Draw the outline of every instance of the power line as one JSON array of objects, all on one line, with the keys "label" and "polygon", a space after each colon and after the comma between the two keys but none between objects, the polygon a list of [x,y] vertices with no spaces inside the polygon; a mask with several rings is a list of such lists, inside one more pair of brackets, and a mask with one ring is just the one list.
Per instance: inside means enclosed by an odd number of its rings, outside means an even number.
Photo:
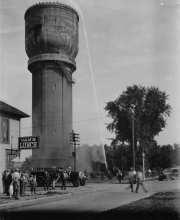
[{"label": "power line", "polygon": [[[113,119],[107,116],[105,117],[96,118],[98,117],[94,118],[92,118],[83,120],[79,120],[72,122],[72,124],[81,123],[82,122],[95,121],[101,119],[111,119],[109,120]],[[52,124],[54,125],[51,125],[37,126],[33,128],[43,127],[52,126],[61,125],[63,124]],[[30,127],[23,127],[25,128],[22,127],[21,129],[27,129],[32,128],[32,126]],[[175,111],[171,111],[174,112],[180,112],[180,110],[173,110]],[[126,116],[124,115],[119,115],[122,116]],[[167,119],[171,119],[169,118],[171,117],[167,118]],[[175,115],[174,117],[176,117]]]}]

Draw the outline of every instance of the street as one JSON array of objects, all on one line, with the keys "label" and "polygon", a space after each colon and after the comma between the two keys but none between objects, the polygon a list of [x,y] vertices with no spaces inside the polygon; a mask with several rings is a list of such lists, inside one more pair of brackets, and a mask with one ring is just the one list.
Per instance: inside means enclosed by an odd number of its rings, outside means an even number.
[{"label": "street", "polygon": [[[2,212],[2,216],[5,216],[4,219],[16,219],[12,216],[17,216],[17,219],[24,218],[24,214],[26,217],[26,219],[30,219],[35,216],[42,217],[48,219],[53,215],[53,217],[58,216],[63,214],[70,215],[70,214],[74,216],[75,214],[79,215],[80,213],[88,216],[88,213],[95,213],[95,214],[118,207],[124,204],[132,202],[153,194],[157,192],[170,191],[180,190],[180,180],[174,180],[170,181],[150,181],[145,183],[145,186],[148,191],[149,192],[145,193],[143,191],[141,187],[138,193],[131,193],[130,190],[125,189],[129,185],[125,184],[100,183],[98,184],[93,183],[89,183],[84,187],[91,191],[88,192],[83,192],[84,189],[79,187],[77,188],[73,188],[73,190],[77,190],[78,192],[73,194],[64,196],[62,197],[60,196],[49,199],[39,200],[38,199],[29,204],[23,204],[11,207],[7,207],[0,206]],[[71,191],[67,187],[67,191]]]}]

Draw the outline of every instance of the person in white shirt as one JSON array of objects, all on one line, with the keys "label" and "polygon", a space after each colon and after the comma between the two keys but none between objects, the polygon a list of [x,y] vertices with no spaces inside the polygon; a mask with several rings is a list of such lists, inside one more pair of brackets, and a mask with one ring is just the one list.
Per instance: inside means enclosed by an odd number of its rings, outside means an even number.
[{"label": "person in white shirt", "polygon": [[151,175],[151,171],[152,170],[148,169],[148,174],[149,178]]},{"label": "person in white shirt", "polygon": [[11,183],[9,187],[9,198],[12,198],[13,196],[13,183]]},{"label": "person in white shirt", "polygon": [[18,173],[18,169],[15,169],[15,172],[13,174],[13,179],[17,178],[15,179],[19,180],[20,176],[19,171]]},{"label": "person in white shirt", "polygon": [[136,180],[137,184],[136,187],[136,191],[134,192],[138,193],[139,186],[141,185],[142,189],[143,187],[144,192],[147,192],[147,190],[146,190],[144,185],[143,182],[143,175],[141,171],[139,169],[136,174]]}]

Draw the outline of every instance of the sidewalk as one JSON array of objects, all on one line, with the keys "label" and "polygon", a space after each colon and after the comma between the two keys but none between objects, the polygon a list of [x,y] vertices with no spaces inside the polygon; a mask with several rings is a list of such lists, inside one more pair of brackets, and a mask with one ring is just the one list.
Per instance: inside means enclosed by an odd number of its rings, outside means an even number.
[{"label": "sidewalk", "polygon": [[[27,187],[26,194],[25,196],[19,196],[19,200],[15,200],[14,198],[9,198],[7,195],[0,193],[0,208],[3,207],[3,208],[17,206],[22,205],[29,204],[38,200],[42,201],[48,198],[48,200],[53,200],[55,196],[59,196],[62,198],[73,195],[78,194],[95,192],[99,191],[103,191],[106,189],[102,187],[102,184],[100,188],[100,183],[109,184],[107,183],[114,184],[119,184],[118,180],[115,177],[111,180],[107,179],[107,178],[102,181],[100,178],[98,178],[94,180],[92,179],[88,179],[85,186],[73,187],[72,184],[67,184],[67,186],[66,190],[61,190],[61,185],[58,185],[54,190],[44,191],[43,187],[37,187],[36,189],[36,193],[35,195],[31,195],[30,189],[31,188]],[[122,184],[126,184],[129,182],[123,179]],[[145,181],[150,181],[154,179],[150,178]]]},{"label": "sidewalk", "polygon": [[23,202],[23,205],[31,203],[36,201],[42,200],[40,201],[47,199],[48,197],[48,200],[53,199],[54,199],[55,196],[60,196],[61,198],[66,197],[72,195],[85,193],[89,193],[99,191],[103,191],[102,186],[101,189],[97,186],[89,183],[85,186],[74,187],[68,184],[66,190],[61,190],[61,186],[60,185],[55,188],[54,190],[44,191],[43,187],[37,187],[36,194],[32,195],[31,194],[30,189],[31,188],[27,187],[26,194],[25,196],[19,196],[19,200],[15,200],[14,198],[9,198],[7,195],[0,193],[0,210],[2,206],[4,208],[8,207],[12,207],[17,205],[21,205]]}]

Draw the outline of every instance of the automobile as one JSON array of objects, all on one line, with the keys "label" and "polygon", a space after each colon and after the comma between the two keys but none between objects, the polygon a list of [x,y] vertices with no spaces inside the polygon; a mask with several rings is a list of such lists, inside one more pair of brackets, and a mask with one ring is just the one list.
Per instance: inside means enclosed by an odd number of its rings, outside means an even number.
[{"label": "automobile", "polygon": [[179,178],[180,178],[180,168],[170,168],[162,170],[160,174],[159,175],[159,181],[163,181],[164,179],[167,180],[173,180]]},{"label": "automobile", "polygon": [[170,174],[171,174],[169,170],[166,169],[162,170],[159,174],[159,181],[163,181],[164,179],[168,181],[168,180],[172,179],[170,178]]},{"label": "automobile", "polygon": [[180,168],[171,168],[169,169],[170,173],[170,177],[171,179],[175,179],[180,178]]},{"label": "automobile", "polygon": [[83,172],[79,171],[81,172],[73,172],[73,170],[70,174],[69,179],[68,177],[67,182],[72,182],[72,183],[74,187],[78,187],[79,185],[81,186],[85,186],[86,181],[86,177]]}]

